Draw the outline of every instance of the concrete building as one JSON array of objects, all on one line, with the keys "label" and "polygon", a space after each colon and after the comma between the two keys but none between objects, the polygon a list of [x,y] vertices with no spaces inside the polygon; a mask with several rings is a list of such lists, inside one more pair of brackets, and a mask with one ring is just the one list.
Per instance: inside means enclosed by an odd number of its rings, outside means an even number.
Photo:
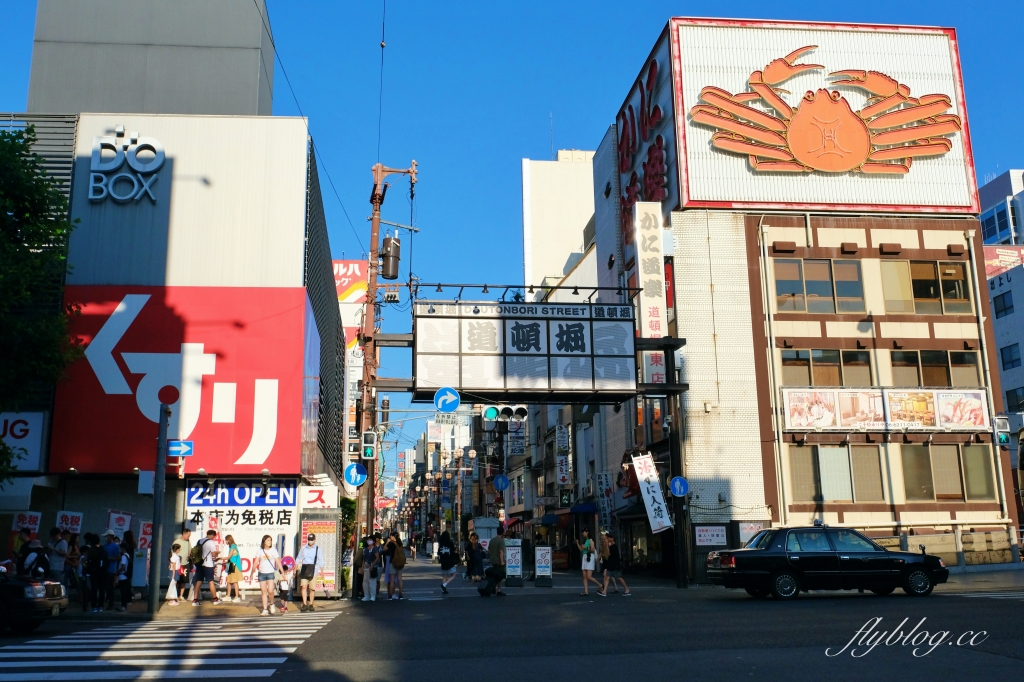
[{"label": "concrete building", "polygon": [[1020,216],[1024,216],[1024,170],[1012,169],[995,178],[979,188],[979,195],[981,203],[981,212],[979,219],[982,225],[984,244],[1014,245],[1024,243],[1024,238],[1020,233]]},{"label": "concrete building", "polygon": [[180,114],[271,115],[275,55],[265,1],[239,0],[180,0],[170,3],[159,0],[38,0],[27,112],[35,113],[111,112]]},{"label": "concrete building", "polygon": [[[964,561],[962,539],[970,529],[991,530],[1006,543],[1018,527],[1008,453],[994,446],[993,418],[1004,400],[996,370],[998,349],[981,290],[985,270],[978,197],[965,129],[955,124],[966,112],[952,29],[928,29],[914,35],[849,26],[672,19],[662,34],[594,156],[595,224],[599,280],[664,291],[668,333],[687,340],[678,355],[681,379],[690,385],[679,404],[657,399],[603,409],[606,457],[639,446],[652,451],[664,481],[668,481],[670,449],[659,438],[661,432],[681,435],[684,474],[690,485],[687,533],[691,574],[700,575],[704,554],[718,546],[735,547],[764,526],[823,523],[855,527],[880,538],[910,534],[950,561]],[[801,45],[818,45],[804,61],[825,64],[825,69],[863,67],[905,80],[915,93],[942,93],[951,117],[946,141],[925,155],[911,145],[845,158],[841,167],[813,154],[831,140],[808,128],[806,150],[795,134],[803,111],[821,106],[815,100],[752,87],[759,70]],[[617,489],[615,529],[635,564],[665,563],[668,533],[651,534],[642,502],[625,499]],[[863,89],[831,85],[817,69],[791,74],[782,87],[793,94],[834,87],[833,101],[851,115],[868,103]],[[789,136],[765,146],[778,116],[790,118]],[[638,211],[660,203],[661,220],[634,224]],[[833,156],[844,157],[856,139],[837,139]],[[1010,551],[1001,551],[972,561],[1009,561]],[[665,266],[665,286],[644,277],[646,267],[654,275]],[[716,92],[745,93],[736,106]],[[725,54],[719,45],[744,46]]]},{"label": "concrete building", "polygon": [[[1020,264],[1020,251],[1016,266],[991,270],[988,277],[988,298],[993,322],[999,377],[1005,400],[1005,411],[1010,423],[1011,438],[1017,445],[1010,448],[1012,468],[1019,469],[1019,446],[1022,441],[1021,435],[1024,430],[1024,367],[1021,356],[1024,349],[1024,326],[1021,321],[1019,308],[1024,300],[1024,265]],[[993,255],[998,256],[999,247],[986,247],[986,256]]]}]

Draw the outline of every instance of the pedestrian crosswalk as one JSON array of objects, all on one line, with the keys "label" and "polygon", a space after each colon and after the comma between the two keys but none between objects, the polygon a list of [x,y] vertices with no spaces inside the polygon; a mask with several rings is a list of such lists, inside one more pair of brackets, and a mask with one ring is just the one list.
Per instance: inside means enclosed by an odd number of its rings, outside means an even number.
[{"label": "pedestrian crosswalk", "polygon": [[1004,592],[985,592],[963,593],[957,593],[955,596],[970,598],[984,598],[1002,600],[1009,600],[1024,601],[1024,592],[1017,592],[1008,591]]},{"label": "pedestrian crosswalk", "polygon": [[0,648],[0,682],[20,682],[261,677],[268,677],[307,639],[333,620],[340,612],[294,614],[284,618],[259,617],[164,621],[119,625],[29,641]]}]

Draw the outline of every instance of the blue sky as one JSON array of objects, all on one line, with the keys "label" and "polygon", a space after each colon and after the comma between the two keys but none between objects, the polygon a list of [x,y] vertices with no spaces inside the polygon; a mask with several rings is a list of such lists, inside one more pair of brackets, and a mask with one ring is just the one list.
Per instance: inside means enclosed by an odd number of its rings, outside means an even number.
[{"label": "blue sky", "polygon": [[[422,231],[415,241],[415,271],[425,281],[522,282],[521,213],[521,158],[550,159],[549,116],[553,116],[555,148],[593,149],[613,117],[669,16],[717,16],[953,26],[958,32],[974,154],[980,180],[1024,165],[1024,89],[1019,86],[1024,54],[1019,28],[1024,22],[1024,2],[987,0],[872,3],[858,7],[800,0],[774,4],[741,0],[727,4],[704,2],[535,2],[517,3],[465,2],[424,3],[388,1],[380,161],[401,168],[414,158],[421,164],[414,219]],[[268,0],[275,42],[324,161],[363,245],[367,245],[371,164],[376,163],[381,24],[381,0],[342,3],[325,0]],[[26,0],[5,2],[0,85],[0,111],[21,111],[25,108],[36,3]],[[334,257],[359,257],[363,250],[324,178],[324,199]],[[403,181],[397,180],[383,211],[385,219],[407,224],[411,216]],[[298,111],[278,66],[275,77],[274,114],[295,115]],[[408,376],[405,356],[386,355],[382,374]],[[386,311],[385,329],[396,331],[409,327],[407,315]],[[418,433],[423,420],[410,423],[406,432]],[[406,402],[394,395],[393,406]]]}]

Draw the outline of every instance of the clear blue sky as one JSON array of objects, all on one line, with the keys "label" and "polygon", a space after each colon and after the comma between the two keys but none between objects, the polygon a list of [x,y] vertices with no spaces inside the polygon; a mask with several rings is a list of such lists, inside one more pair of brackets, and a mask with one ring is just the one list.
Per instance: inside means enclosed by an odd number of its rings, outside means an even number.
[{"label": "clear blue sky", "polygon": [[[607,2],[602,0],[516,3],[462,2],[427,3],[395,0],[388,1],[380,161],[401,168],[414,158],[421,164],[414,222],[423,229],[415,244],[415,271],[426,281],[521,282],[521,158],[550,159],[549,114],[553,114],[555,148],[594,149],[670,15],[741,17],[952,26],[958,31],[975,159],[980,180],[1024,164],[1024,88],[1019,87],[1024,61],[1024,3],[1019,0],[929,1],[871,3],[854,8],[837,3],[797,0],[784,3],[748,2]],[[376,161],[382,1],[267,0],[276,44],[315,140],[363,245],[367,243],[371,165]],[[25,108],[35,9],[30,0],[6,0],[0,57],[0,111],[21,111]],[[325,178],[321,177],[334,257],[359,257],[362,250]],[[384,218],[407,224],[410,217],[404,182],[398,181],[384,206]],[[274,114],[293,115],[298,111],[278,66],[275,77]],[[408,376],[408,360],[386,355],[382,374]],[[409,325],[406,314],[386,312],[385,329],[397,331]],[[418,433],[423,420],[410,423],[406,433]]]}]

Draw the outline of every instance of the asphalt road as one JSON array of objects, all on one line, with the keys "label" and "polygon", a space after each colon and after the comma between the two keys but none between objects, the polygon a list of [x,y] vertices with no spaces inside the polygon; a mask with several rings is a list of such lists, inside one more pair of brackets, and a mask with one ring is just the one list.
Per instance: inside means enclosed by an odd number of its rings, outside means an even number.
[{"label": "asphalt road", "polygon": [[[615,679],[902,680],[941,680],[983,675],[987,679],[1016,679],[1024,667],[1024,591],[1020,587],[968,593],[955,587],[923,599],[907,597],[899,591],[888,597],[850,593],[810,593],[790,603],[750,599],[745,593],[705,587],[680,590],[652,581],[634,583],[633,596],[581,597],[575,574],[556,576],[556,588],[509,589],[509,598],[479,598],[472,584],[457,580],[446,597],[440,593],[436,567],[419,562],[408,565],[406,599],[400,602],[347,603],[335,618],[311,625],[263,676],[304,682],[400,680],[476,680],[497,681]],[[46,625],[33,639],[5,637],[0,655],[29,640],[42,649],[52,634],[88,637],[88,622]],[[292,612],[286,618],[252,619],[249,630],[268,636],[301,622]],[[244,665],[221,658],[217,672],[197,668],[194,674],[209,679],[225,676],[249,676]],[[12,677],[0,659],[0,682],[64,677]],[[211,632],[200,645],[216,649],[221,635]],[[107,679],[81,677],[82,669],[71,662],[68,679]],[[869,644],[879,632],[886,633],[873,648]],[[881,618],[866,636],[857,635]],[[200,646],[192,637],[185,648]],[[158,671],[146,677],[164,677]]]}]

